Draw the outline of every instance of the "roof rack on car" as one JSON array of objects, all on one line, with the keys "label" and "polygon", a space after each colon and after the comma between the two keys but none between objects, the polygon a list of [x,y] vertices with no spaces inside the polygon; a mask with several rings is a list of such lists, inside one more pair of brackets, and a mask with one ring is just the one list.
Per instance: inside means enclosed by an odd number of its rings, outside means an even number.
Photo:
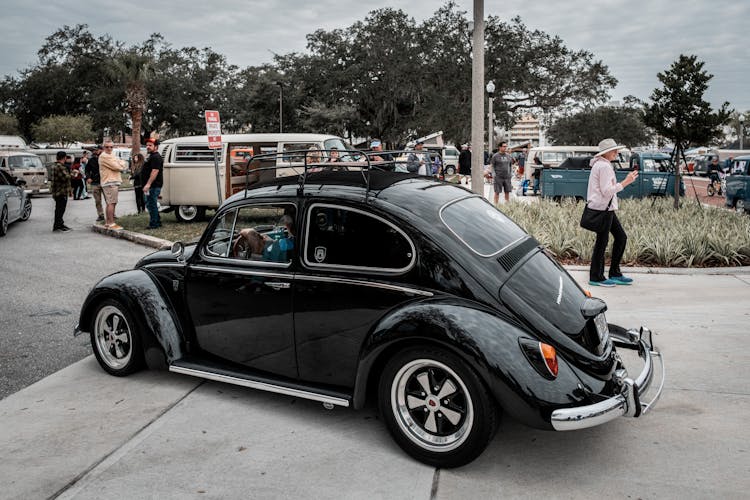
[{"label": "roof rack on car", "polygon": [[[327,149],[314,149],[292,150],[259,154],[248,157],[243,165],[233,165],[230,170],[244,176],[245,198],[250,186],[259,183],[267,184],[275,182],[280,178],[286,178],[296,175],[298,179],[298,195],[303,195],[306,181],[313,179],[318,183],[324,184],[337,181],[361,179],[366,188],[365,196],[367,197],[372,186],[372,171],[384,171],[395,175],[388,184],[416,174],[408,173],[405,168],[397,170],[396,166],[399,162],[394,154],[409,153],[402,151],[374,151]],[[349,172],[353,175],[345,175],[340,172]],[[337,159],[331,153],[337,153]]]}]

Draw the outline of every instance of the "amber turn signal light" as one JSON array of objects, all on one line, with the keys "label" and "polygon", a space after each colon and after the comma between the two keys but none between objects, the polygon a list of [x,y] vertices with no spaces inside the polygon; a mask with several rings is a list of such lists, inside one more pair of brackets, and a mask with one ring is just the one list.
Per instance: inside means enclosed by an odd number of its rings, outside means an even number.
[{"label": "amber turn signal light", "polygon": [[585,295],[586,296],[590,298],[592,297],[592,295],[590,291],[591,290],[585,289],[583,290]]},{"label": "amber turn signal light", "polygon": [[551,345],[539,342],[539,347],[546,366],[552,376],[555,377],[558,375],[558,362],[555,348]]}]

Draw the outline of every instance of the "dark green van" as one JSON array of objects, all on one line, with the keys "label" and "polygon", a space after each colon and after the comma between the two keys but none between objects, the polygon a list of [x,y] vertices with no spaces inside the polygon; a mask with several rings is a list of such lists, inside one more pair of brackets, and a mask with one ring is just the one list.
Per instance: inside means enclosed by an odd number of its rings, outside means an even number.
[{"label": "dark green van", "polygon": [[730,166],[729,174],[726,178],[726,206],[741,212],[750,213],[750,155],[736,157]]},{"label": "dark green van", "polygon": [[[618,198],[640,198],[648,196],[658,196],[671,195],[674,191],[674,176],[672,164],[669,155],[656,152],[634,152],[627,163],[617,161],[613,162],[618,182],[623,180],[631,170],[637,166],[640,172],[639,178],[618,194]],[[590,162],[594,157],[572,157],[567,159],[556,168],[544,168],[541,177],[541,184],[542,196],[557,199],[565,197],[580,199],[586,199],[588,183],[590,172]],[[681,183],[680,195],[684,195],[684,184]]]}]

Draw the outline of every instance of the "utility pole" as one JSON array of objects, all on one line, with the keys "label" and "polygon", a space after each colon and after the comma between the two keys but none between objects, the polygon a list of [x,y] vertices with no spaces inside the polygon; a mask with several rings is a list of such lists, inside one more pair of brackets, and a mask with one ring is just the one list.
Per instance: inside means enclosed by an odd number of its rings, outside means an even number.
[{"label": "utility pole", "polygon": [[472,100],[471,127],[472,131],[471,138],[472,151],[471,160],[471,178],[472,182],[471,189],[476,193],[484,196],[484,182],[482,172],[483,168],[484,122],[484,33],[483,0],[474,0],[474,10],[472,64]]}]

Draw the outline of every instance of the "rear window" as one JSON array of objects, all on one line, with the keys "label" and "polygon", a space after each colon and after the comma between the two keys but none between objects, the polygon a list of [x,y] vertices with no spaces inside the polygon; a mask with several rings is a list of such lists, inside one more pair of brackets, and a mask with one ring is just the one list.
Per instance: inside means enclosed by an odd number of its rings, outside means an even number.
[{"label": "rear window", "polygon": [[473,251],[483,257],[490,257],[498,254],[516,242],[528,236],[519,226],[484,199],[479,197],[469,197],[450,203],[441,209],[440,216],[443,222],[454,235]]}]

